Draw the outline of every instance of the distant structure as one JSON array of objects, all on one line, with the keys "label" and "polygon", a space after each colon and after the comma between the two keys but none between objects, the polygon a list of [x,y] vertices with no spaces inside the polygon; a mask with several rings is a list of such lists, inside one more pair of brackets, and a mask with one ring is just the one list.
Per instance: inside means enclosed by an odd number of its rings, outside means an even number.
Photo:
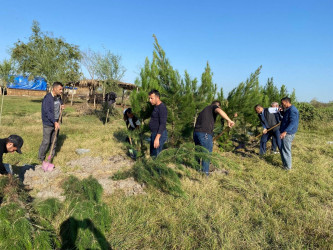
[{"label": "distant structure", "polygon": [[30,81],[28,76],[16,75],[18,76],[14,76],[14,80],[8,84],[7,85],[7,95],[24,96],[37,96],[44,97],[47,92],[47,83],[45,79],[41,77],[36,77]]}]

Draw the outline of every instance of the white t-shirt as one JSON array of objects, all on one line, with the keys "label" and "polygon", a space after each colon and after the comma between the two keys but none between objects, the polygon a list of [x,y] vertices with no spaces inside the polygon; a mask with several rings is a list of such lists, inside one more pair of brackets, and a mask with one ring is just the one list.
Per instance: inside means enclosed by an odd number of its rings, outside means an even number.
[{"label": "white t-shirt", "polygon": [[136,126],[140,126],[140,122],[138,119],[135,124],[135,126],[132,119],[133,118],[128,118],[129,123],[131,127],[136,128]]}]

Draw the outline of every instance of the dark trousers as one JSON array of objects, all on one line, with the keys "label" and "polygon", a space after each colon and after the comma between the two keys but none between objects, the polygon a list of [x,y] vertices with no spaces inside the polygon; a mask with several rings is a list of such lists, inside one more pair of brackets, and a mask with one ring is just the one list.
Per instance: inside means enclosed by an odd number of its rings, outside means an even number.
[{"label": "dark trousers", "polygon": [[[201,132],[194,132],[193,137],[195,145],[199,145],[204,147],[205,148],[211,153],[213,149],[213,139],[212,135],[207,133]],[[209,175],[209,169],[210,161],[208,160],[203,160],[202,163],[202,171],[207,175]]]},{"label": "dark trousers", "polygon": [[46,153],[48,150],[53,141],[55,135],[56,137],[54,147],[51,153],[51,158],[53,158],[55,154],[55,152],[57,141],[57,137],[59,133],[59,130],[58,130],[56,135],[55,131],[55,128],[52,126],[47,126],[43,125],[43,139],[39,149],[38,158],[43,162],[46,156]]},{"label": "dark trousers", "polygon": [[276,143],[279,149],[280,150],[281,150],[281,146],[280,131],[277,129],[275,132],[274,130],[267,132],[268,133],[262,135],[260,142],[260,155],[262,155],[266,153],[266,146],[267,142],[272,136],[276,141]]},{"label": "dark trousers", "polygon": [[168,137],[167,134],[167,130],[164,130],[161,135],[161,136],[159,140],[160,146],[158,148],[154,148],[154,141],[156,137],[157,133],[158,132],[154,132],[151,134],[150,149],[150,156],[153,157],[157,157],[158,154],[162,151],[164,143],[165,143]]}]

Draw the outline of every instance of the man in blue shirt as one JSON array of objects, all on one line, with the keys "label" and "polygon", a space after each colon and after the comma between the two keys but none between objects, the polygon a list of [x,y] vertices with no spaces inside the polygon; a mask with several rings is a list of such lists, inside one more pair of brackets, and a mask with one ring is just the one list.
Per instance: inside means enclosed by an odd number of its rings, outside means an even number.
[{"label": "man in blue shirt", "polygon": [[[52,87],[52,91],[45,96],[42,102],[42,107],[41,112],[42,110],[43,134],[43,139],[39,149],[38,158],[42,161],[44,161],[47,151],[53,138],[56,140],[59,132],[60,124],[59,118],[60,114],[60,109],[64,109],[63,103],[61,99],[61,95],[63,91],[63,84],[59,82],[55,82]],[[51,153],[51,157],[55,155],[56,142],[55,140],[55,145]]]},{"label": "man in blue shirt", "polygon": [[291,99],[287,97],[285,97],[281,99],[281,103],[283,107],[284,110],[283,117],[280,128],[281,148],[281,157],[283,165],[283,166],[286,170],[290,170],[292,166],[292,162],[291,145],[297,131],[299,122],[299,113],[296,107],[291,104]]}]

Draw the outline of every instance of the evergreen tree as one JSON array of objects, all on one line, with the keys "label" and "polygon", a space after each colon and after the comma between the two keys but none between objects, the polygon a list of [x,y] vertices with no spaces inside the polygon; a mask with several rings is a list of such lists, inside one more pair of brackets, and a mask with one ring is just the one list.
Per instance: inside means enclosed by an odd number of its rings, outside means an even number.
[{"label": "evergreen tree", "polygon": [[263,89],[264,98],[262,103],[263,107],[268,107],[270,106],[272,102],[279,102],[280,100],[280,94],[278,89],[275,85],[274,87],[273,78],[268,78],[267,82]]},{"label": "evergreen tree", "polygon": [[237,112],[238,116],[238,122],[237,127],[242,129],[242,133],[245,135],[248,129],[257,124],[258,120],[256,115],[254,111],[254,106],[259,103],[260,103],[263,98],[262,90],[259,85],[259,77],[260,71],[262,67],[261,66],[253,73],[252,73],[245,83],[241,83],[229,93],[227,100],[228,101],[227,105],[228,105],[226,110],[230,117]]}]

